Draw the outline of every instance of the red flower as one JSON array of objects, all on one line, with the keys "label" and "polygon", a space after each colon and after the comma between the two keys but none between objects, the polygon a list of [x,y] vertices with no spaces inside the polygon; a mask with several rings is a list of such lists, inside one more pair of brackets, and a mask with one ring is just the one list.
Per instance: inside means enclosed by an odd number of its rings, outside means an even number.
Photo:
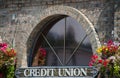
[{"label": "red flower", "polygon": [[98,57],[95,53],[92,57],[92,59],[95,59],[95,61]]},{"label": "red flower", "polygon": [[107,43],[108,46],[110,46],[114,44],[112,40],[109,40]]},{"label": "red flower", "polygon": [[105,68],[107,66],[108,62],[107,60],[104,60],[103,64]]},{"label": "red flower", "polygon": [[42,48],[41,48],[38,50],[42,53],[40,54],[45,57],[46,55],[46,50]]},{"label": "red flower", "polygon": [[42,54],[44,56],[46,56],[46,51],[43,51]]},{"label": "red flower", "polygon": [[100,63],[102,63],[103,60],[101,59],[97,61]]}]

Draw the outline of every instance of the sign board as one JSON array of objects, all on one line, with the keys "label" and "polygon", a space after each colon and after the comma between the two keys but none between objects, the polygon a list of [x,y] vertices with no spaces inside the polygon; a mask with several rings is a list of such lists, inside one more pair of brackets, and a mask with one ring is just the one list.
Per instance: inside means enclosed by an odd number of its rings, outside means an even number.
[{"label": "sign board", "polygon": [[78,78],[76,77],[83,78],[93,78],[95,75],[96,77],[97,71],[98,70],[93,67],[83,66],[41,66],[39,67],[35,67],[21,68],[16,69],[15,74],[17,78],[41,78],[39,77],[46,78],[51,78],[56,77],[54,78],[61,77],[68,77],[66,78],[70,77],[73,78],[74,77]]}]

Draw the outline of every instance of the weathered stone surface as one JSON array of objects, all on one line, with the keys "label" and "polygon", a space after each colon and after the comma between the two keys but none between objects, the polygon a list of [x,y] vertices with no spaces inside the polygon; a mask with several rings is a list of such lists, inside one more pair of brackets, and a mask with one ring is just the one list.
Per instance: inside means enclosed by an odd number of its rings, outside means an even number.
[{"label": "weathered stone surface", "polygon": [[[0,36],[2,37],[3,41],[7,42],[11,45],[15,44],[14,46],[18,53],[17,52],[18,60],[18,67],[20,67],[27,66],[29,53],[31,51],[31,47],[35,41],[34,40],[36,37],[36,35],[40,30],[46,23],[46,22],[50,20],[51,19],[48,19],[49,16],[53,16],[57,14],[62,15],[66,15],[72,17],[78,21],[82,26],[90,38],[90,40],[92,44],[92,48],[95,54],[95,50],[100,44],[99,40],[102,42],[105,38],[107,35],[110,39],[112,28],[113,30],[113,21],[115,22],[116,32],[118,33],[118,37],[120,37],[120,31],[119,33],[120,27],[119,19],[120,11],[117,7],[118,11],[117,9],[116,11],[108,9],[113,6],[112,4],[108,5],[110,3],[105,3],[104,0],[88,1],[90,0],[67,0],[63,1],[49,0],[44,0],[44,1],[31,4],[34,6],[30,6],[29,4],[24,5],[28,7],[22,7],[21,9],[17,10],[16,9],[18,8],[11,8],[1,9],[0,14]],[[115,20],[114,20],[112,15],[110,15],[110,14],[115,12]],[[107,31],[108,29],[109,31]],[[14,11],[15,10],[17,11]],[[110,30],[109,29],[110,27]]]}]

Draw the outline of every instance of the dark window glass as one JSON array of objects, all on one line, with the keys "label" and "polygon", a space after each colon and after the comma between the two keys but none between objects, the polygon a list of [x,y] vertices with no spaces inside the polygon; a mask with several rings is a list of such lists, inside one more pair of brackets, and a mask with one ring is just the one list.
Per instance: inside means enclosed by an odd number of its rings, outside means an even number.
[{"label": "dark window glass", "polygon": [[46,61],[46,65],[50,66],[71,65],[77,66],[78,65],[88,65],[88,63],[90,60],[90,56],[92,55],[92,51],[90,42],[88,37],[84,37],[86,36],[86,34],[84,30],[81,26],[77,21],[70,17],[68,17],[63,19],[57,23],[50,29],[48,33],[45,37],[46,38],[48,42],[47,42],[44,40],[42,44],[42,47],[46,49],[47,53]]}]

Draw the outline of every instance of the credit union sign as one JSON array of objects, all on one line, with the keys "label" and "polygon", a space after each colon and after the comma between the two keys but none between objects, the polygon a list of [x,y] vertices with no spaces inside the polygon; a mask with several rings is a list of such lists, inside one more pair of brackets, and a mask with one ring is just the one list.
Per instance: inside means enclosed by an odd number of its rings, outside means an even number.
[{"label": "credit union sign", "polygon": [[72,78],[73,77],[77,77],[81,78],[79,77],[83,78],[81,77],[88,78],[93,78],[95,75],[96,77],[97,71],[98,70],[93,67],[83,66],[41,66],[39,67],[35,67],[21,68],[16,69],[15,74],[17,78],[51,78],[56,77],[54,78],[59,77],[68,77],[66,78],[71,77]]}]

